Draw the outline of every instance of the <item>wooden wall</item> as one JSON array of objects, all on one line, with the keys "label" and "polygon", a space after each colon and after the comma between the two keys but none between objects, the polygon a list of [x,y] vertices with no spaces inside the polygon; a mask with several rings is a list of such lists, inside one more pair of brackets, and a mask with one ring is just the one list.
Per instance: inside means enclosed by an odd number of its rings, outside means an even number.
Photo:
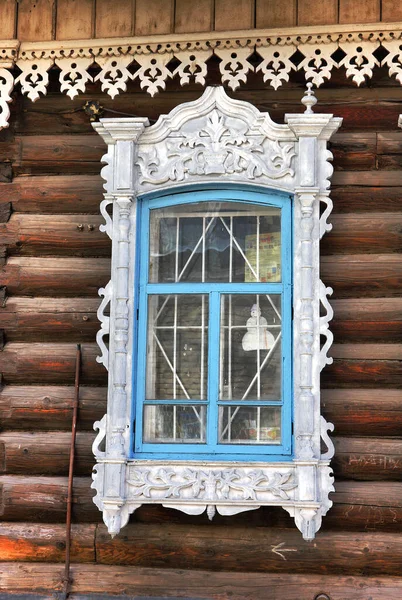
[{"label": "wooden wall", "polygon": [[[306,543],[284,510],[266,508],[229,518],[217,517],[211,524],[205,515],[194,517],[160,507],[141,507],[116,539],[111,540],[93,502],[90,490],[92,424],[105,413],[106,370],[96,362],[97,290],[109,279],[110,245],[106,235],[99,232],[102,186],[99,174],[103,143],[93,131],[82,106],[87,99],[98,100],[107,109],[154,118],[181,102],[200,96],[200,86],[179,88],[169,81],[168,90],[151,99],[135,85],[113,101],[91,83],[86,95],[73,100],[52,92],[35,104],[20,96],[13,102],[10,129],[0,132],[0,207],[1,271],[0,326],[4,331],[0,367],[3,376],[0,403],[0,562],[0,590],[5,591],[61,589],[65,542],[65,508],[73,393],[75,344],[82,343],[83,357],[74,492],[72,567],[73,591],[158,596],[262,600],[267,598],[293,600],[366,600],[376,598],[399,600],[402,596],[401,562],[402,558],[402,369],[402,132],[396,128],[402,105],[400,86],[378,72],[368,87],[357,88],[336,72],[334,80],[317,92],[320,110],[344,117],[344,125],[332,144],[334,155],[334,229],[323,241],[322,278],[334,288],[334,364],[323,371],[323,412],[335,425],[336,456],[333,462],[336,479],[334,503],[314,543]],[[254,79],[234,97],[250,100],[281,123],[285,112],[299,111],[304,83],[295,81],[275,92]]]},{"label": "wooden wall", "polygon": [[394,0],[201,0],[194,2],[183,0],[1,0],[0,5],[0,39],[18,38],[22,41],[58,40],[133,36],[160,34],[218,31],[234,29],[265,28],[356,23],[393,22],[402,21],[402,5]]}]

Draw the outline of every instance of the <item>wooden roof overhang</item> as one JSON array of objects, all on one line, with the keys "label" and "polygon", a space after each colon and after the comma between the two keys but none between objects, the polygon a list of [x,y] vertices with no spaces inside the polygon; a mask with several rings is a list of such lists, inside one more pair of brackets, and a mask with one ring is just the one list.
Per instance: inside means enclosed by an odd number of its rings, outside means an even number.
[{"label": "wooden roof overhang", "polygon": [[247,83],[248,74],[259,73],[264,82],[276,89],[289,80],[290,74],[295,71],[303,71],[306,79],[318,87],[331,78],[332,70],[343,67],[347,76],[359,85],[371,77],[376,66],[387,67],[390,75],[402,83],[402,23],[375,23],[356,25],[340,25],[270,29],[260,29],[192,34],[178,34],[137,37],[64,41],[22,42],[15,40],[0,41],[0,128],[7,127],[11,94],[17,83],[20,91],[34,102],[47,92],[50,68],[55,67],[59,69],[60,90],[72,98],[84,92],[87,82],[99,81],[102,91],[113,97],[126,90],[128,80],[138,80],[141,88],[152,96],[164,89],[168,80],[176,76],[182,86],[192,81],[205,86],[209,60],[213,54],[218,57],[220,82],[233,90]]}]

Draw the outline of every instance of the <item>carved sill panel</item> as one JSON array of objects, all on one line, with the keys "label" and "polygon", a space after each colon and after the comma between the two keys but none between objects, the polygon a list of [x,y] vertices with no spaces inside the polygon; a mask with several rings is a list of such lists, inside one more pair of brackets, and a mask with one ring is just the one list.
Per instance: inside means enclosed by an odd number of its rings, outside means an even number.
[{"label": "carved sill panel", "polygon": [[[101,328],[97,338],[102,354],[99,359],[109,371],[107,414],[93,426],[98,432],[92,448],[97,461],[92,486],[97,493],[94,499],[112,536],[117,533],[140,504],[159,503],[192,514],[201,514],[205,509],[211,519],[216,512],[229,515],[267,505],[282,506],[291,514],[305,539],[312,539],[331,505],[329,494],[333,489],[333,478],[329,464],[334,448],[328,434],[334,427],[320,415],[320,372],[331,360],[327,354],[332,342],[329,324],[333,314],[327,296],[332,293],[319,279],[319,240],[331,227],[327,220],[332,208],[329,192],[332,169],[327,142],[340,125],[342,120],[311,111],[316,102],[309,83],[303,101],[305,113],[286,115],[286,125],[279,125],[248,103],[230,99],[221,87],[207,88],[199,100],[178,106],[150,127],[146,118],[105,119],[93,126],[109,145],[104,158],[105,198],[100,207],[106,223],[100,227],[113,240],[111,282],[99,291],[104,298],[99,309]],[[267,462],[149,461],[133,459],[130,455],[132,428],[131,402],[133,323],[137,196],[182,190],[184,185],[199,185],[229,185],[235,184],[285,192],[293,197],[294,242],[293,275],[294,330],[293,338],[294,404],[294,438],[292,459],[287,462]],[[103,313],[110,302],[110,318]],[[326,208],[320,217],[320,201]],[[320,348],[320,335],[327,339]],[[320,316],[320,304],[326,311]],[[106,209],[111,205],[114,216]],[[326,451],[320,449],[323,440]],[[108,347],[103,339],[109,337]]]}]

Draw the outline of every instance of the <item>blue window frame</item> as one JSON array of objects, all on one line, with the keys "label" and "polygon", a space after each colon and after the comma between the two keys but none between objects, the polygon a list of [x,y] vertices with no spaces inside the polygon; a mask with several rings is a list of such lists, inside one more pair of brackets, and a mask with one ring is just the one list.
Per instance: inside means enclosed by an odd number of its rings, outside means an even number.
[{"label": "blue window frame", "polygon": [[156,197],[146,196],[139,200],[139,275],[136,279],[137,342],[136,363],[134,370],[134,405],[135,423],[132,456],[136,458],[223,460],[292,460],[292,345],[291,316],[292,297],[291,198],[285,193],[232,189],[195,190]]}]

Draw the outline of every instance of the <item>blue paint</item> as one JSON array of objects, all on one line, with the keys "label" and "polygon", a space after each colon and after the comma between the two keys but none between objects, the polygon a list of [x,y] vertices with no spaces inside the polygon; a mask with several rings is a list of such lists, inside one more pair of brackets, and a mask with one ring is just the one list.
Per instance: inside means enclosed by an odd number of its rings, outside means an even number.
[{"label": "blue paint", "polygon": [[[139,283],[136,287],[134,309],[139,309],[138,336],[138,352],[133,351],[133,399],[136,417],[133,457],[148,459],[218,460],[285,461],[291,460],[292,448],[292,431],[291,426],[293,410],[292,369],[292,331],[291,322],[292,290],[292,239],[291,198],[288,194],[263,190],[254,186],[244,186],[240,190],[238,186],[216,186],[207,186],[190,191],[188,187],[171,194],[165,191],[162,195],[148,194],[139,199],[139,210],[137,216],[138,245],[137,256],[139,261],[136,279]],[[210,201],[240,202],[252,205],[274,206],[281,209],[281,242],[282,282],[276,283],[148,283],[149,239],[150,210],[179,204],[200,203]],[[218,401],[219,379],[220,301],[222,293],[239,294],[281,294],[282,334],[282,401]],[[146,360],[148,297],[152,294],[168,295],[179,294],[209,294],[208,400],[145,400]],[[161,443],[156,444],[142,443],[143,404],[156,405],[207,405],[207,444],[186,443],[182,440],[175,444]],[[272,406],[281,407],[282,439],[280,444],[218,444],[218,406],[240,406]]]}]

